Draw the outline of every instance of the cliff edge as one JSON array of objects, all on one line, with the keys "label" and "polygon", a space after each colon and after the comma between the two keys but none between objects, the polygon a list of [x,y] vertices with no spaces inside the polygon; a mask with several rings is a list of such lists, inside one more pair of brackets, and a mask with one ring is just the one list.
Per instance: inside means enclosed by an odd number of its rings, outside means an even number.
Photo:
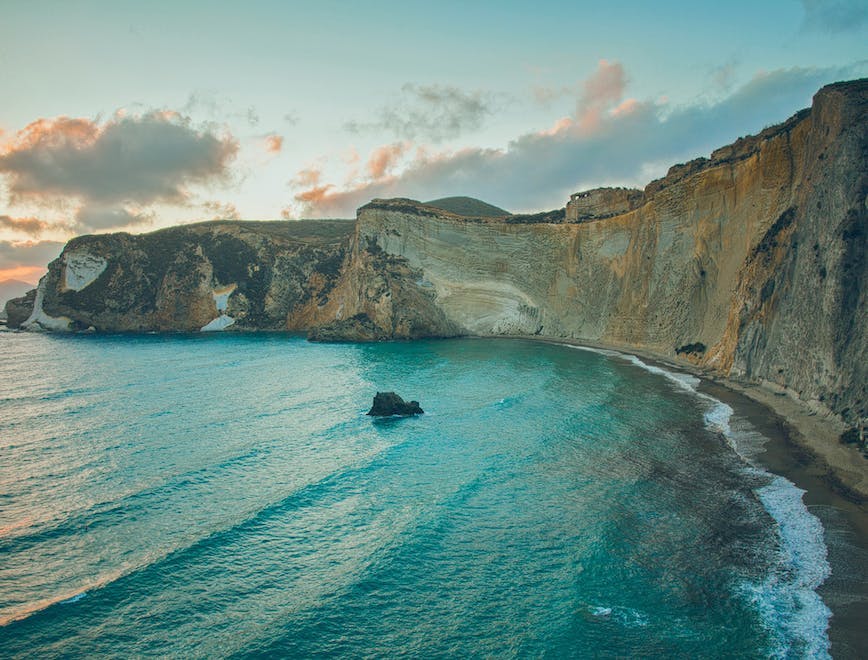
[{"label": "cliff edge", "polygon": [[120,234],[81,237],[71,240],[30,299],[11,301],[10,324],[32,329],[131,331],[177,331],[237,329],[309,330],[315,340],[366,340],[474,335],[522,335],[574,340],[651,353],[735,380],[787,394],[851,427],[866,421],[866,368],[868,197],[868,79],[824,86],[815,96],[812,107],[777,125],[680,166],[642,190],[602,189],[574,194],[567,208],[533,215],[465,216],[408,199],[375,200],[359,209],[357,221],[217,222],[173,228],[139,236]]},{"label": "cliff edge", "polygon": [[214,331],[229,328],[244,330],[304,330],[319,321],[317,314],[338,281],[354,223],[346,220],[267,222],[215,221],[171,228],[137,236],[124,233],[82,236],[71,240],[28,299],[19,299],[8,302],[9,326],[33,330],[162,331]]},{"label": "cliff edge", "polygon": [[[643,192],[615,189],[615,215],[595,206],[594,213],[523,222],[516,218],[466,218],[409,200],[375,200],[360,209],[346,269],[330,300],[336,318],[364,317],[367,337],[402,338],[458,334],[546,336],[641,350],[708,369],[717,374],[778,389],[855,426],[866,418],[866,289],[866,234],[868,207],[868,79],[826,86],[816,94],[811,109],[695,161],[671,168],[666,177],[650,183]],[[355,339],[353,325],[340,320],[343,329],[329,338]],[[596,190],[590,201],[607,198]]]}]

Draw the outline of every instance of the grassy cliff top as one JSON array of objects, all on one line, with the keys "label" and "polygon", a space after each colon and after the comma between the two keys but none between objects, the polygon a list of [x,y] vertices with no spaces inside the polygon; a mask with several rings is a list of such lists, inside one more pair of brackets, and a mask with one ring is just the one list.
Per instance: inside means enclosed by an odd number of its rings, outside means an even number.
[{"label": "grassy cliff top", "polygon": [[[310,220],[276,220],[270,221],[248,220],[216,220],[173,226],[142,234],[141,237],[169,237],[191,233],[216,232],[221,233],[241,231],[253,233],[296,242],[323,245],[338,244],[353,233],[355,223],[354,219],[312,219]],[[88,235],[71,239],[76,242],[82,239],[92,240]],[[130,235],[119,231],[118,236],[128,236]],[[109,234],[100,236],[112,236]]]},{"label": "grassy cliff top", "polygon": [[510,212],[475,198],[463,196],[456,196],[437,199],[432,201],[424,202],[425,205],[448,211],[458,215],[473,217],[501,217],[511,215]]}]

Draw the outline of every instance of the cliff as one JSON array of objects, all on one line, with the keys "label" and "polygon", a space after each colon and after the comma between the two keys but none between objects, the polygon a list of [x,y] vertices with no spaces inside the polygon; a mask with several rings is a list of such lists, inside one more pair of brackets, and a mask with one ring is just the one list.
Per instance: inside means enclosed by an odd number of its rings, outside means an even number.
[{"label": "cliff", "polygon": [[[317,313],[337,281],[353,225],[351,221],[245,222],[220,221],[171,228],[143,235],[116,234],[84,236],[71,240],[40,282],[32,303],[22,299],[9,302],[9,326],[30,329],[70,330],[91,328],[102,331],[178,331],[221,330],[226,328],[280,330],[305,329],[317,321]],[[23,308],[30,314],[22,321]]]},{"label": "cliff", "polygon": [[868,201],[868,79],[826,86],[815,95],[813,106],[782,123],[671,170],[643,190],[603,189],[573,196],[570,208],[528,216],[468,217],[406,199],[376,200],[359,209],[356,225],[331,221],[287,223],[207,223],[136,236],[123,234],[81,237],[70,242],[41,284],[25,327],[115,330],[310,329],[314,340],[365,340],[461,335],[534,335],[583,341],[637,350],[692,364],[729,377],[782,390],[853,425],[866,418],[866,304]]},{"label": "cliff", "polygon": [[[362,317],[367,325],[367,336],[390,337],[460,334],[490,335],[509,334],[567,338],[641,350],[705,367],[723,375],[784,389],[816,408],[831,411],[852,425],[866,417],[866,320],[866,231],[868,215],[868,80],[826,86],[815,97],[813,106],[782,124],[718,150],[709,158],[673,167],[665,178],[649,184],[639,200],[634,191],[619,192],[619,204],[630,209],[603,219],[578,222],[466,218],[408,200],[375,200],[360,209],[347,272],[330,298],[336,318]],[[330,336],[354,339],[352,322]],[[413,322],[405,322],[409,300],[413,301]]]}]

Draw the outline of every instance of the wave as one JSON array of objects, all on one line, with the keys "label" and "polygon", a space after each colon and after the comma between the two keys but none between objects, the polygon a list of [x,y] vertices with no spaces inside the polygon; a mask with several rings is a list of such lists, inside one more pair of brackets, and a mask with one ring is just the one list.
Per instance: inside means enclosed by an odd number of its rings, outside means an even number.
[{"label": "wave", "polygon": [[765,440],[758,441],[758,433],[751,427],[733,430],[731,422],[734,411],[728,404],[697,390],[701,380],[693,375],[675,372],[645,363],[636,356],[612,350],[570,345],[571,347],[625,360],[649,372],[663,377],[708,404],[703,418],[706,428],[720,434],[745,464],[745,471],[751,475],[764,477],[765,484],[755,490],[757,497],[774,522],[778,545],[775,569],[761,583],[742,583],[737,590],[759,613],[762,621],[775,642],[774,657],[798,657],[829,658],[828,626],[832,613],[816,591],[831,574],[822,522],[807,509],[802,499],[804,492],[787,479],[768,471],[754,460]]},{"label": "wave", "polygon": [[610,619],[617,622],[624,627],[632,628],[648,626],[649,621],[647,615],[640,611],[632,608],[620,606],[596,606],[588,605],[588,611],[593,617],[601,619]]},{"label": "wave", "polygon": [[[385,444],[376,447],[369,454],[357,456],[355,460],[347,464],[335,466],[333,470],[295,488],[274,501],[240,512],[226,524],[198,534],[186,534],[162,548],[158,548],[133,561],[128,562],[115,569],[86,580],[72,588],[26,604],[12,611],[0,612],[0,628],[25,619],[57,605],[74,604],[88,593],[97,592],[133,575],[156,568],[168,562],[175,561],[186,553],[194,553],[206,544],[226,537],[276,516],[280,516],[290,509],[303,507],[316,500],[338,480],[347,479],[350,475],[368,470],[382,455],[396,446]],[[132,497],[138,497],[142,493],[136,493]]]}]

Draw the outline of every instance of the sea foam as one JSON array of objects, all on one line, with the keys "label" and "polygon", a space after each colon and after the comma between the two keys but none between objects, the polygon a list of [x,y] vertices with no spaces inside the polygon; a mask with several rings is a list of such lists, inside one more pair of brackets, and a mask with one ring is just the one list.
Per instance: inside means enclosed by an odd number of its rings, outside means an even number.
[{"label": "sea foam", "polygon": [[831,574],[822,524],[808,509],[801,498],[805,492],[783,477],[772,474],[755,461],[766,439],[745,421],[734,431],[731,423],[734,411],[728,404],[697,390],[701,380],[693,375],[675,372],[645,363],[636,356],[605,349],[573,346],[578,349],[594,352],[625,360],[651,373],[659,375],[704,401],[708,406],[704,414],[704,421],[707,428],[720,434],[744,462],[746,474],[763,477],[768,482],[755,490],[757,497],[774,521],[778,543],[776,568],[760,583],[744,582],[737,589],[757,610],[775,642],[774,658],[798,657],[829,658],[828,624],[832,613],[816,591]]}]

